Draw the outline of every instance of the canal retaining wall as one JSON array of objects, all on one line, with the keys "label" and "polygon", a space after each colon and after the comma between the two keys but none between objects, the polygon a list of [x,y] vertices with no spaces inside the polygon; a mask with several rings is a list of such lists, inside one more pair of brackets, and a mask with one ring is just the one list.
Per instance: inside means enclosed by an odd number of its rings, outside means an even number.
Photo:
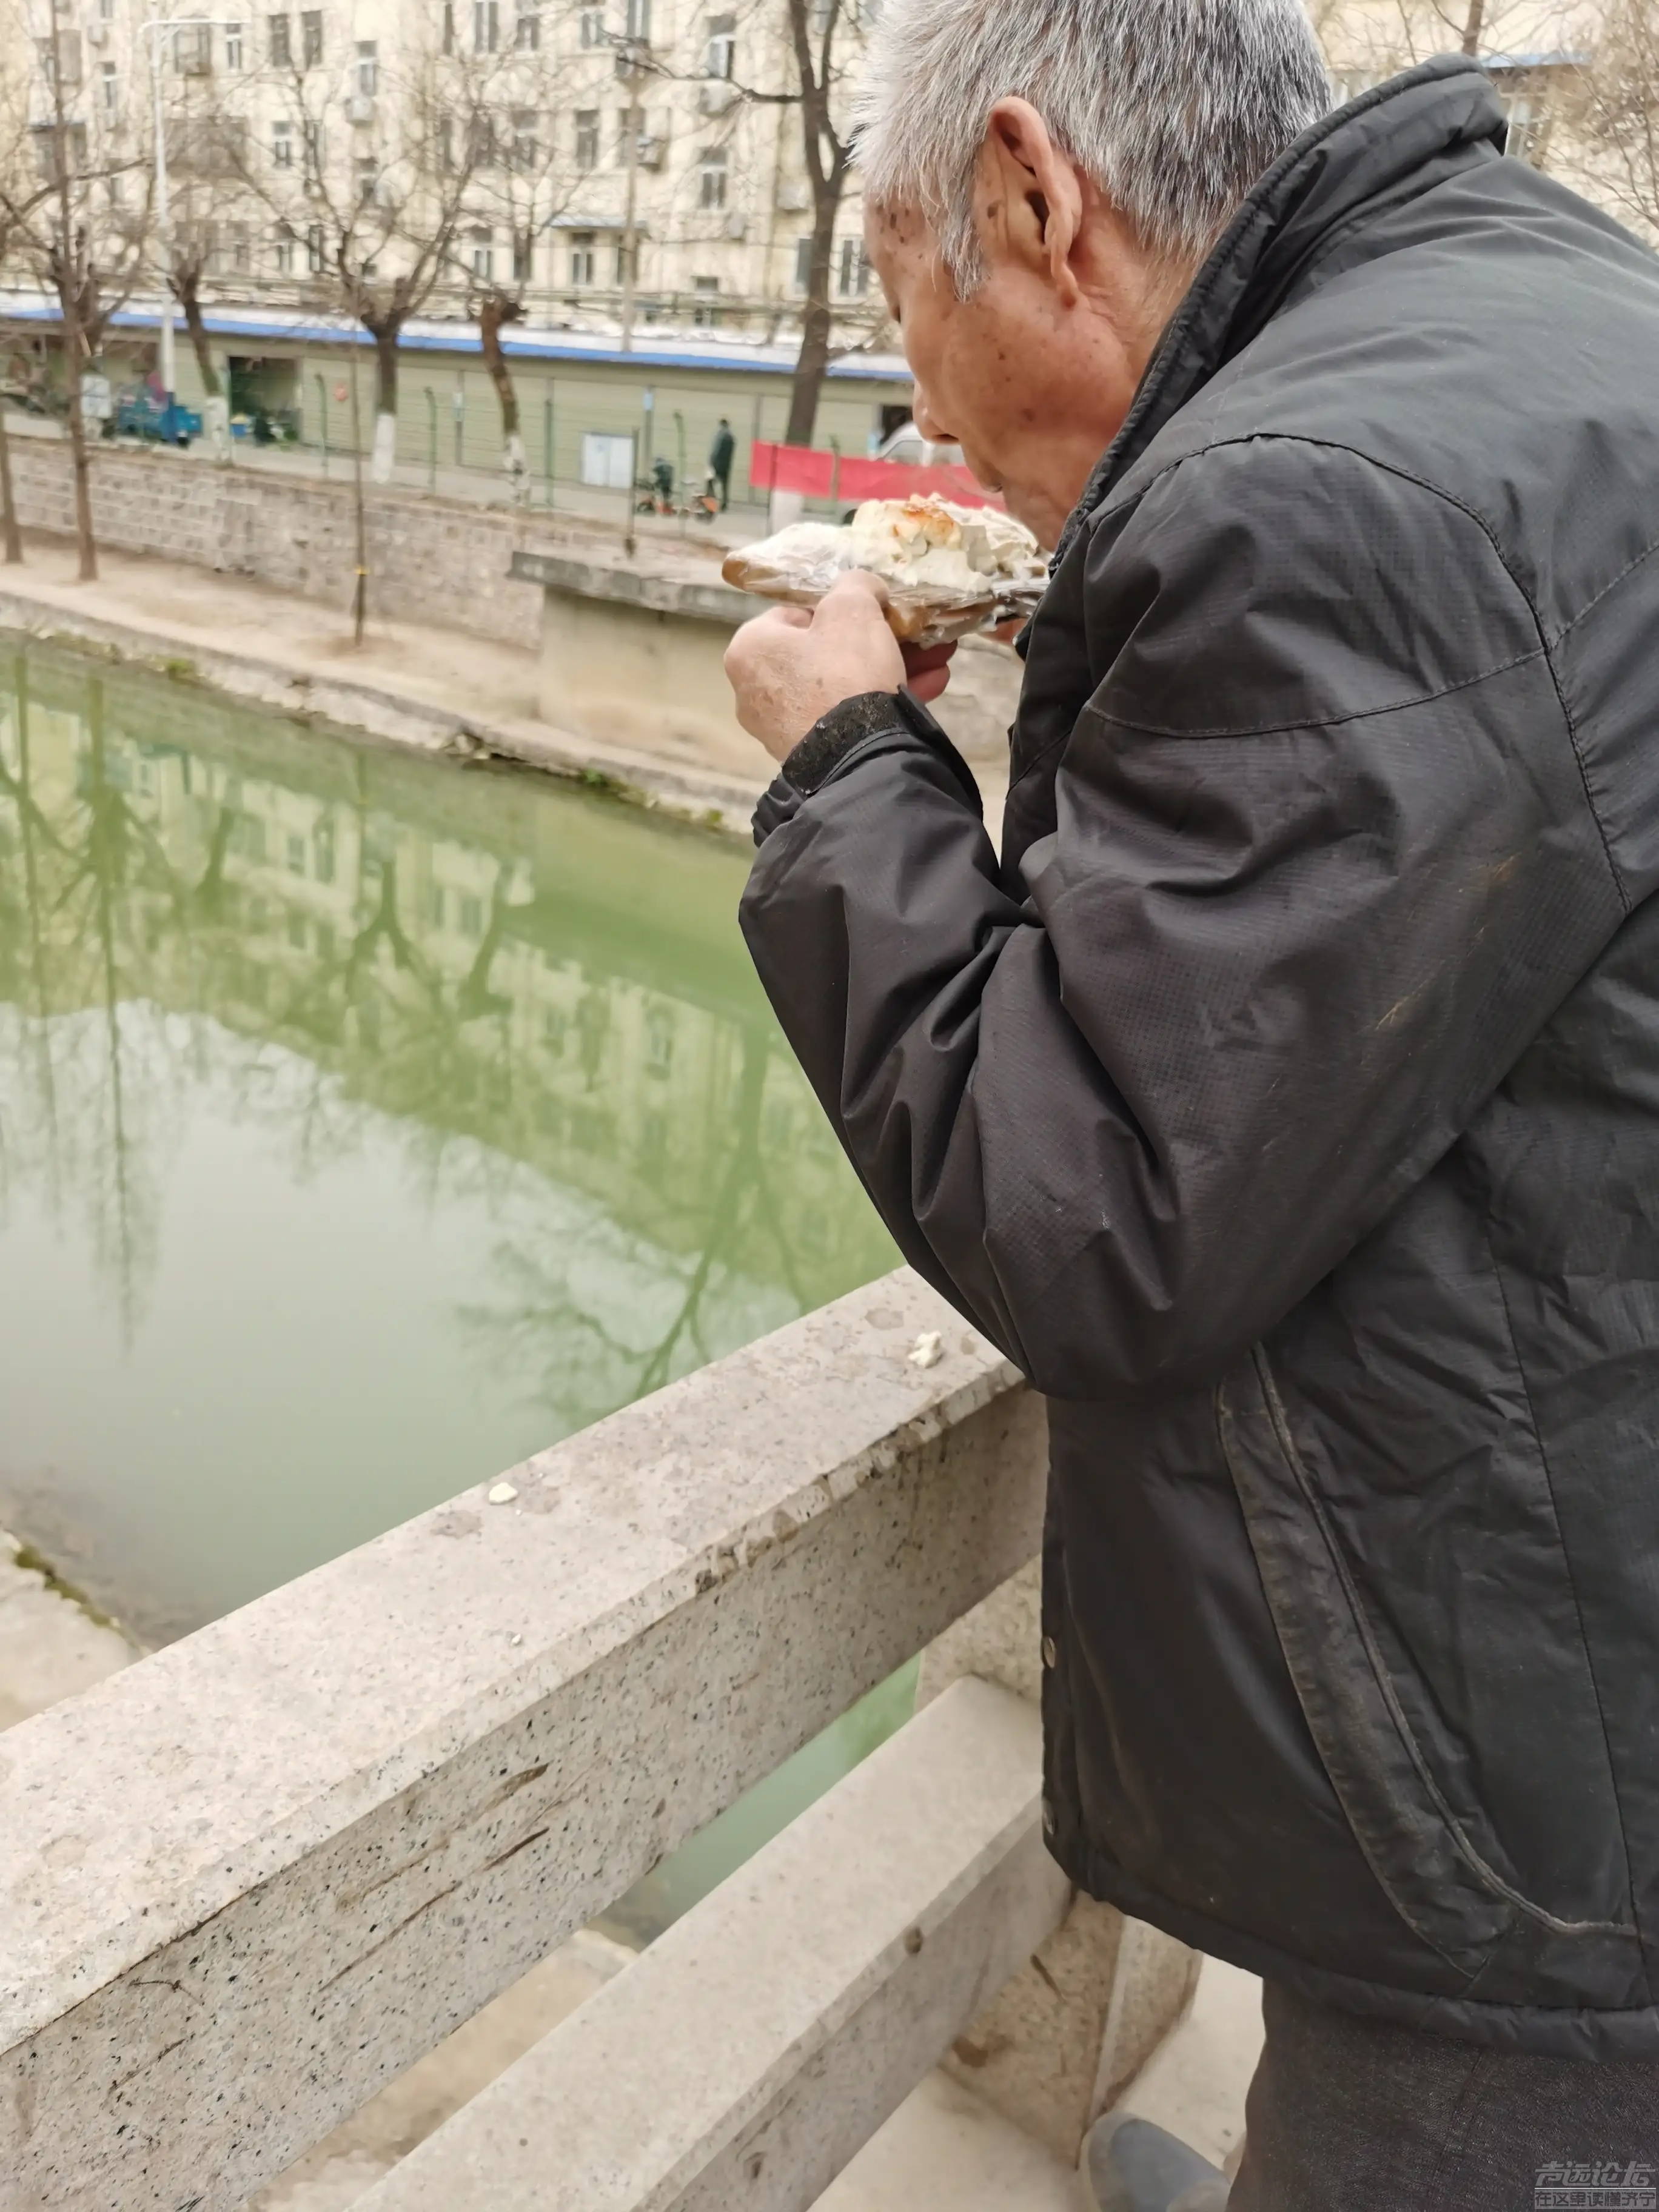
[{"label": "canal retaining wall", "polygon": [[[356,568],[355,500],[350,483],[216,467],[162,451],[105,447],[92,456],[94,527],[101,544],[248,577],[301,596],[340,605],[351,599]],[[515,551],[568,541],[571,535],[543,515],[480,507],[428,494],[364,485],[372,603],[380,617],[440,624],[532,650],[538,644],[543,612],[540,586],[508,580]],[[58,440],[19,437],[10,441],[15,497],[24,527],[68,536],[75,528],[70,448]]]}]

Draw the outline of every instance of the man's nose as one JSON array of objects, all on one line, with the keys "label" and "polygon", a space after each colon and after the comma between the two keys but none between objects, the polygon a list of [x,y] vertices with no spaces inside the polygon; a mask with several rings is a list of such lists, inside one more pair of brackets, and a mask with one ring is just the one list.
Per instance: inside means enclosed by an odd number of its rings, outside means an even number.
[{"label": "man's nose", "polygon": [[954,432],[948,428],[935,411],[932,401],[921,384],[915,384],[913,398],[913,420],[922,438],[929,443],[951,444],[958,442]]}]

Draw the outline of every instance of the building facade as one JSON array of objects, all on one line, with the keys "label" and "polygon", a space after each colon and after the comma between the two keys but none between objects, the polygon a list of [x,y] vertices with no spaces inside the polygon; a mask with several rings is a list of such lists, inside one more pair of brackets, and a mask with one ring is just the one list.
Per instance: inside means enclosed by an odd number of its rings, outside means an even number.
[{"label": "building facade", "polygon": [[[798,321],[805,288],[812,210],[784,0],[349,0],[310,8],[229,0],[173,0],[165,25],[149,21],[154,0],[0,0],[0,158],[27,179],[51,173],[60,92],[70,159],[89,174],[83,190],[96,217],[155,220],[155,137],[161,118],[175,251],[200,253],[209,295],[322,309],[338,300],[341,257],[374,279],[414,267],[438,234],[443,246],[420,272],[433,313],[462,313],[491,288],[508,293],[534,322],[599,330],[620,321],[631,266],[640,325],[667,321],[780,338]],[[856,180],[848,182],[832,251],[831,297],[848,343],[872,334],[880,316],[863,256]],[[829,43],[834,106],[839,112],[861,47],[860,0],[811,1],[815,34]]]}]

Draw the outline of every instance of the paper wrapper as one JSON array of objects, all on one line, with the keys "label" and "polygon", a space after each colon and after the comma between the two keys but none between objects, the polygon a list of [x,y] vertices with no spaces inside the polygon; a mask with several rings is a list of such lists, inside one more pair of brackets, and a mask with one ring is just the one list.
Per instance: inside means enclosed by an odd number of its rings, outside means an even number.
[{"label": "paper wrapper", "polygon": [[841,575],[859,566],[881,577],[888,590],[887,619],[899,641],[919,647],[938,645],[1017,619],[1029,618],[1042,593],[1041,580],[1003,580],[989,576],[974,580],[983,587],[967,591],[906,580],[884,571],[880,562],[860,560],[852,531],[824,524],[799,523],[766,540],[729,554],[721,567],[725,580],[739,589],[771,599],[811,608],[820,601]]}]

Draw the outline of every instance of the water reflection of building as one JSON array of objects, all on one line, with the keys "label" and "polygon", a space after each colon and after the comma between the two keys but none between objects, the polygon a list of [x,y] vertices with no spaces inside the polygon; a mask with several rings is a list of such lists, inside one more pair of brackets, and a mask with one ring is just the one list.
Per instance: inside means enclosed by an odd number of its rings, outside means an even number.
[{"label": "water reflection of building", "polygon": [[[885,1265],[889,1249],[758,997],[732,923],[740,864],[722,848],[517,778],[469,774],[325,743],[285,725],[234,714],[196,692],[33,654],[0,672],[0,994],[37,1020],[143,1000],[301,1054],[339,1100],[402,1116],[431,1158],[460,1135],[599,1201],[621,1226],[694,1263],[775,1286],[799,1310]],[[117,1152],[133,1151],[113,1063],[100,1079]],[[143,1161],[123,1156],[114,1174],[123,1206],[133,1206]],[[107,1020],[104,1044],[118,1056],[120,1022]]]}]

